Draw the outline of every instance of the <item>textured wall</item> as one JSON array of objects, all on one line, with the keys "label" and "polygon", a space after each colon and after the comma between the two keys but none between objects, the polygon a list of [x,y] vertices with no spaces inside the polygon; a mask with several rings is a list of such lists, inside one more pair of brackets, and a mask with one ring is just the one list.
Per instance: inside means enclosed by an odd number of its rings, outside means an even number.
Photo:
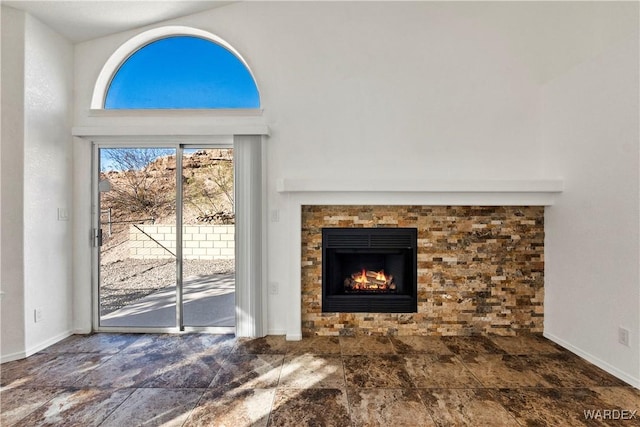
[{"label": "textured wall", "polygon": [[24,163],[20,160],[24,158],[24,70],[25,14],[9,7],[2,6],[0,10],[0,46],[1,64],[0,131],[0,149],[2,160],[0,164],[0,193],[0,224],[1,234],[0,245],[2,252],[0,259],[0,279],[1,289],[4,294],[0,299],[0,346],[2,362],[24,357],[25,349],[25,325],[26,327],[24,276]]},{"label": "textured wall", "polygon": [[[72,155],[71,114],[73,99],[73,79],[74,53],[72,44],[33,16],[26,15],[25,25],[24,154],[14,161],[24,161],[24,224],[25,306],[26,344],[27,353],[33,353],[71,334],[72,330],[72,237],[71,220],[59,218],[58,209],[69,211],[72,205]],[[34,310],[41,310],[42,321],[34,322]]]},{"label": "textured wall", "polygon": [[[541,333],[543,329],[544,273],[544,207],[415,206],[302,206],[302,335],[355,335],[368,334],[391,335],[465,335],[484,334],[513,335],[525,333]],[[326,227],[378,227],[416,227],[418,231],[418,312],[413,314],[337,313],[322,313],[321,302],[321,228]]]},{"label": "textured wall", "polygon": [[[565,192],[555,205],[547,208],[546,219],[547,234],[546,297],[545,335],[620,378],[640,389],[640,123],[640,37],[640,3],[634,2],[635,11],[629,13],[636,20],[636,35],[627,42],[610,49],[598,58],[584,63],[544,87],[541,100],[542,112],[542,134],[549,160],[544,163],[550,174],[565,175]],[[630,347],[618,343],[618,327],[626,328],[630,333]]]}]

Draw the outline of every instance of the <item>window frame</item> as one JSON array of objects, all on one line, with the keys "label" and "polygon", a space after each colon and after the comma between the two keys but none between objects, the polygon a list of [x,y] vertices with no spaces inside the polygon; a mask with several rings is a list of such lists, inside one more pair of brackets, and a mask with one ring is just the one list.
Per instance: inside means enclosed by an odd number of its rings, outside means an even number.
[{"label": "window frame", "polygon": [[[149,44],[155,41],[170,37],[188,36],[201,38],[217,44],[231,52],[247,69],[256,85],[260,105],[262,106],[260,88],[255,75],[247,62],[238,51],[223,39],[207,31],[185,26],[165,26],[146,31],[131,38],[121,45],[106,61],[99,74],[94,87],[90,108],[93,111],[185,111],[216,111],[221,110],[225,111],[237,109],[148,109],[141,110],[121,109],[105,109],[105,102],[112,80],[122,65],[135,53]],[[261,109],[240,109],[242,111],[253,111]]]}]

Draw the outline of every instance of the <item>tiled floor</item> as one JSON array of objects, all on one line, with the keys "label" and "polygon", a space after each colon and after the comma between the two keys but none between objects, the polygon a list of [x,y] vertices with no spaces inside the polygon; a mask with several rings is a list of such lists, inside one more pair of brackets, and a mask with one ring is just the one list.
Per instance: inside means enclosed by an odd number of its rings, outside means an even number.
[{"label": "tiled floor", "polygon": [[[640,411],[640,392],[541,337],[500,338],[376,337],[307,338],[299,342],[286,342],[282,336],[250,340],[204,334],[170,335],[97,334],[89,336],[73,336],[26,360],[1,364],[1,426],[118,426],[152,425],[175,426],[458,426],[521,426],[640,425],[640,415],[631,411]],[[599,411],[600,418],[586,420],[585,411]],[[603,420],[607,418],[633,418],[625,420]]]}]

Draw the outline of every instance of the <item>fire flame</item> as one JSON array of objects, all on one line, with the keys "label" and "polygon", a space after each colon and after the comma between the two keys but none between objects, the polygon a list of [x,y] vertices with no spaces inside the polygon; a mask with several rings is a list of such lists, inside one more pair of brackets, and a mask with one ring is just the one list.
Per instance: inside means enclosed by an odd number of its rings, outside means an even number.
[{"label": "fire flame", "polygon": [[367,271],[365,268],[359,273],[354,273],[351,277],[353,285],[352,289],[357,290],[387,290],[390,286],[394,276],[387,276],[384,272],[384,270],[376,271]]},{"label": "fire flame", "polygon": [[[368,273],[372,278],[375,273],[375,279],[379,281],[382,281],[387,282],[391,279],[385,275],[384,270],[382,270],[378,272],[373,271]],[[353,280],[358,283],[370,283],[370,282],[367,277],[367,272],[364,268],[360,274],[354,277]]]},{"label": "fire flame", "polygon": [[355,277],[354,280],[355,282],[360,283],[368,283],[368,282],[365,269],[363,269],[360,275]]}]

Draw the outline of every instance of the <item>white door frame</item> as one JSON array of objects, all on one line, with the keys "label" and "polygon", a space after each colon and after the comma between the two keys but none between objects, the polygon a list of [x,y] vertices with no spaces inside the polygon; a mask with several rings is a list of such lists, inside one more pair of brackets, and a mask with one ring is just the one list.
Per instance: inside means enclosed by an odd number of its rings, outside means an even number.
[{"label": "white door frame", "polygon": [[[266,335],[267,327],[266,293],[263,289],[266,282],[266,222],[265,207],[266,159],[264,145],[268,130],[266,126],[243,126],[235,132],[229,126],[219,129],[210,129],[206,132],[181,132],[179,137],[164,134],[156,135],[148,128],[74,128],[74,156],[76,163],[74,170],[74,292],[74,333],[87,333],[95,330],[97,313],[94,306],[93,290],[97,283],[97,269],[95,265],[97,249],[93,244],[93,229],[96,225],[96,211],[97,183],[92,177],[94,159],[90,162],[93,144],[126,145],[209,145],[214,146],[225,140],[232,140],[234,150],[236,218],[236,335],[240,337],[260,337]],[[92,291],[87,292],[87,283],[92,283]],[[146,328],[139,330],[126,329],[135,332],[147,332]],[[170,328],[167,332],[177,332],[177,328]],[[158,332],[160,328],[152,328],[152,332]],[[93,307],[88,313],[87,307]]]}]

